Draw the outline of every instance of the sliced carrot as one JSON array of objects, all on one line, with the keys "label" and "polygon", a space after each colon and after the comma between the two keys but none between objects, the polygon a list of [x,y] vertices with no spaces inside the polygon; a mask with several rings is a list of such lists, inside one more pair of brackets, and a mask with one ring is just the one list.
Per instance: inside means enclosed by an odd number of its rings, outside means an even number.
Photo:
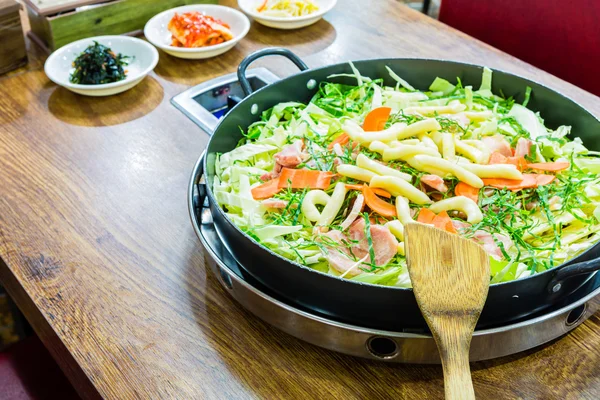
[{"label": "sliced carrot", "polygon": [[[458,232],[456,229],[449,216],[448,215],[448,220],[446,223],[446,225],[445,230],[448,232],[458,234]],[[447,212],[445,211],[442,212],[445,213],[447,216]]]},{"label": "sliced carrot", "polygon": [[[378,196],[386,198],[391,198],[391,194],[388,192],[382,189],[378,188],[371,188],[372,191]],[[362,191],[363,189],[363,185],[359,184],[346,184],[346,188],[349,190],[358,190]]]},{"label": "sliced carrot", "polygon": [[302,189],[306,188],[311,189],[326,189],[330,184],[334,174],[330,172],[324,172],[315,170],[283,168],[279,178],[278,188],[283,188]]},{"label": "sliced carrot", "polygon": [[436,216],[436,214],[427,208],[421,208],[421,210],[420,210],[417,218],[417,222],[423,223],[426,224],[432,224]]},{"label": "sliced carrot", "polygon": [[486,178],[482,179],[485,185],[501,189],[518,190],[530,188],[534,188],[540,185],[538,179],[542,179],[542,182],[546,182],[548,178],[537,178],[538,174],[523,174],[523,180],[515,180],[499,178]]},{"label": "sliced carrot", "polygon": [[490,157],[488,164],[510,164],[514,165],[521,171],[527,167],[527,163],[524,157],[520,156],[513,156],[507,157],[502,154],[498,152],[493,152]]},{"label": "sliced carrot", "polygon": [[444,230],[450,233],[457,233],[457,232],[452,223],[451,219],[446,211],[443,211],[436,215],[432,222],[433,224],[436,228]]},{"label": "sliced carrot", "polygon": [[388,119],[391,113],[391,107],[378,107],[369,112],[365,118],[363,125],[363,129],[366,131],[379,131],[383,130]]},{"label": "sliced carrot", "polygon": [[379,198],[371,188],[365,184],[363,187],[363,193],[367,206],[374,212],[384,217],[396,217],[396,208],[394,205],[390,204]]},{"label": "sliced carrot", "polygon": [[[348,190],[363,190],[364,184],[347,184],[345,185]],[[373,188],[372,189],[373,191]]]},{"label": "sliced carrot", "polygon": [[459,182],[455,187],[454,190],[455,196],[463,196],[468,198],[472,200],[476,203],[478,202],[479,194],[479,189],[471,186],[463,182]]},{"label": "sliced carrot", "polygon": [[251,188],[251,193],[254,199],[257,200],[270,198],[281,190],[278,185],[279,181],[279,178],[275,178],[264,183],[252,189]]},{"label": "sliced carrot", "polygon": [[534,176],[530,174],[523,174],[524,180],[515,180],[499,178],[486,178],[482,179],[485,185],[501,189],[518,190],[528,188],[532,188],[537,186],[537,182]]},{"label": "sliced carrot", "polygon": [[257,9],[258,12],[260,12],[264,10],[267,4],[268,0],[264,0],[264,1]]},{"label": "sliced carrot", "polygon": [[373,192],[378,196],[383,197],[389,199],[392,197],[391,194],[383,189],[377,188],[372,188]]},{"label": "sliced carrot", "polygon": [[428,224],[433,224],[436,228],[452,233],[457,233],[456,229],[455,229],[451,219],[446,211],[443,211],[436,215],[434,212],[427,208],[422,208],[419,213],[417,220],[417,222]]},{"label": "sliced carrot", "polygon": [[543,171],[547,171],[554,172],[560,171],[570,168],[570,162],[547,162],[545,163],[533,163],[527,164],[527,168]]},{"label": "sliced carrot", "polygon": [[508,158],[502,154],[496,151],[491,154],[488,164],[506,164]]},{"label": "sliced carrot", "polygon": [[535,174],[535,178],[538,186],[542,186],[551,183],[555,178],[555,176],[551,175],[541,174]]},{"label": "sliced carrot", "polygon": [[507,158],[507,164],[511,164],[514,165],[521,171],[525,170],[527,166],[527,162],[524,157],[520,156],[513,156]]},{"label": "sliced carrot", "polygon": [[332,150],[335,144],[340,144],[340,146],[343,146],[349,142],[350,138],[347,133],[342,133],[342,134],[332,141],[327,147],[328,150]]}]

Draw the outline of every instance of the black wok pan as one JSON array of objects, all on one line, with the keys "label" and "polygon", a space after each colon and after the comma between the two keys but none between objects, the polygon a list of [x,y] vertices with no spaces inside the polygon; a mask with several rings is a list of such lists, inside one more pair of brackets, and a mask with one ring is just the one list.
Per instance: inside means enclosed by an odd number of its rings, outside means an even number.
[{"label": "black wok pan", "polygon": [[[281,102],[294,101],[307,103],[319,88],[312,83],[327,80],[329,75],[352,72],[347,62],[317,69],[309,69],[297,56],[285,49],[264,49],[248,56],[239,66],[238,76],[247,96],[220,121],[210,140],[204,157],[199,160],[197,168],[203,168],[206,184],[197,183],[202,203],[207,197],[216,229],[227,248],[250,275],[283,297],[295,303],[341,321],[367,327],[392,330],[422,329],[426,327],[411,289],[372,285],[338,278],[290,261],[264,248],[234,225],[217,204],[212,191],[215,169],[214,165],[216,153],[224,153],[234,149],[241,138],[240,127],[245,129],[259,118],[260,113]],[[600,268],[600,246],[597,242],[593,247],[568,262],[541,273],[520,280],[490,285],[488,298],[479,322],[479,328],[495,326],[518,320],[548,307],[589,282],[592,274]],[[502,71],[493,71],[493,92],[515,97],[518,102],[522,102],[526,86],[534,89],[528,107],[541,112],[547,126],[554,128],[560,125],[571,125],[573,134],[579,136],[587,147],[594,150],[600,150],[595,132],[600,132],[600,122],[586,110],[568,98],[542,85]],[[438,76],[453,82],[458,76],[464,84],[479,87],[483,67],[450,61],[419,59],[377,59],[353,62],[362,75],[374,78],[383,78],[386,85],[395,86],[384,66],[389,67],[417,88],[424,89]],[[246,69],[251,62],[266,55],[282,55],[294,62],[302,72],[262,88],[253,93],[245,76]],[[354,80],[342,77],[329,80],[354,85]]]}]

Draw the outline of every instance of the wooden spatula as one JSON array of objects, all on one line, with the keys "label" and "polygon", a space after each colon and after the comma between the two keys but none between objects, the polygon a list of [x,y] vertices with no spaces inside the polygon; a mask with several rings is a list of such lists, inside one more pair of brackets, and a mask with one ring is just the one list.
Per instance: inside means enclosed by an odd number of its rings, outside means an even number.
[{"label": "wooden spatula", "polygon": [[469,364],[469,349],[475,326],[483,307],[488,293],[490,277],[489,257],[481,246],[472,241],[427,225],[416,223],[405,225],[405,240],[408,269],[416,299],[420,309],[433,335],[440,353],[444,374],[445,395],[447,400],[466,400],[475,399]]}]

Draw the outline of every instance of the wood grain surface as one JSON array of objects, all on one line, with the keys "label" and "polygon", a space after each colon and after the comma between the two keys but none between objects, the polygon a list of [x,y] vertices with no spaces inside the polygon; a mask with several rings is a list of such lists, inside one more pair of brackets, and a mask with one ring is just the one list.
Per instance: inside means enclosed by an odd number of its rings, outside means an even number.
[{"label": "wood grain surface", "polygon": [[[261,322],[228,297],[205,267],[202,250],[190,224],[186,204],[186,189],[190,171],[209,138],[169,103],[171,97],[194,84],[235,70],[243,56],[264,46],[283,45],[300,54],[311,68],[352,59],[384,57],[436,57],[477,63],[522,74],[556,88],[600,116],[600,99],[390,0],[371,1],[341,0],[336,8],[316,25],[297,31],[277,31],[253,23],[249,35],[231,51],[215,59],[200,61],[179,60],[162,53],[156,70],[141,84],[125,94],[103,99],[80,97],[52,84],[43,73],[43,56],[29,43],[31,64],[0,79],[0,257],[0,279],[84,398],[332,399],[443,399],[442,371],[439,366],[391,365],[344,356],[308,345]],[[482,399],[600,399],[600,318],[598,313],[572,333],[539,350],[472,365],[476,396]],[[261,63],[283,76],[295,72],[289,61],[270,59]],[[235,7],[236,1],[229,0],[220,3]]]}]

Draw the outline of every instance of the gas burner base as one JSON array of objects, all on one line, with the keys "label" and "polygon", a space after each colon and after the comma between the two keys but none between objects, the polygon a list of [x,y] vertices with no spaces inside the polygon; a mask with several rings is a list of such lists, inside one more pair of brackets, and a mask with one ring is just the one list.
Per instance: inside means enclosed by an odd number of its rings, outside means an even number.
[{"label": "gas burner base", "polygon": [[[419,333],[386,331],[350,325],[310,313],[276,297],[251,279],[244,279],[241,268],[222,244],[212,223],[212,217],[208,208],[203,208],[193,215],[195,229],[204,247],[207,264],[229,294],[248,310],[266,322],[279,329],[306,342],[341,353],[377,360],[401,363],[435,364],[440,362],[436,344],[430,335]],[[534,348],[564,335],[575,328],[600,309],[600,277],[597,273],[593,278],[592,284],[572,294],[566,306],[558,307],[532,319],[496,328],[476,331],[471,344],[470,361],[479,361],[506,356]]]},{"label": "gas burner base", "polygon": [[[436,345],[431,335],[413,331],[395,332],[350,325],[318,314],[281,299],[250,276],[238,264],[222,243],[213,225],[211,212],[205,204],[199,204],[198,185],[202,178],[201,157],[194,170],[189,187],[188,196],[189,209],[194,228],[204,247],[207,263],[229,294],[247,309],[268,323],[293,336],[315,345],[345,354],[383,361],[403,363],[440,363]],[[575,328],[600,309],[600,274],[595,274],[589,281],[572,294],[561,304],[523,321],[489,329],[475,331],[471,345],[470,360],[477,361],[498,358],[534,348],[564,335]],[[203,129],[212,132],[223,114],[235,105],[237,98],[243,96],[240,84],[235,74],[230,74],[197,85],[174,97],[172,103]],[[277,76],[263,67],[248,71],[248,77],[254,90],[277,80]]]}]

